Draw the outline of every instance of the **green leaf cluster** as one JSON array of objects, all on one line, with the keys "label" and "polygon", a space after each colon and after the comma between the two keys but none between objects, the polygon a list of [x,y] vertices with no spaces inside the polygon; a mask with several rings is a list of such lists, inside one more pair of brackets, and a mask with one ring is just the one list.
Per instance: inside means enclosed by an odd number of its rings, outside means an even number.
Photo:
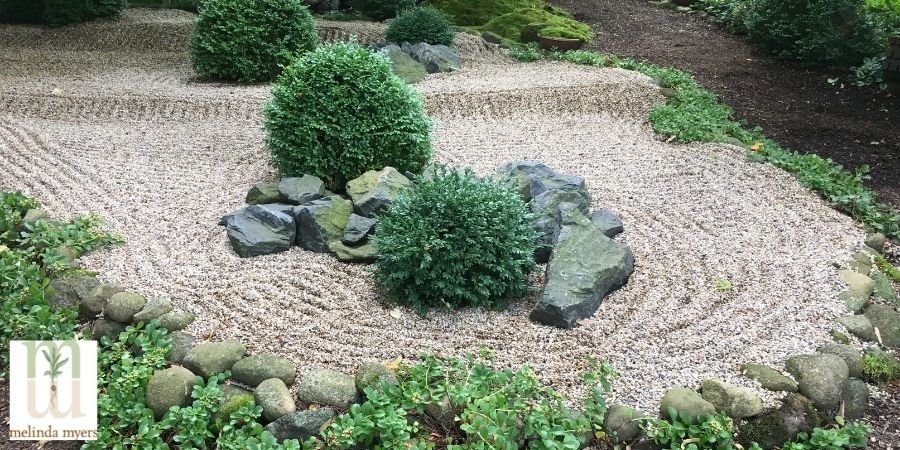
[{"label": "green leaf cluster", "polygon": [[471,170],[454,170],[436,165],[414,181],[414,188],[403,192],[379,219],[373,240],[379,256],[375,264],[375,280],[378,286],[386,290],[389,301],[410,306],[423,313],[432,308],[450,309],[468,306],[505,307],[508,301],[525,295],[530,288],[529,275],[535,270],[533,255],[536,232],[532,229],[533,217],[520,197],[506,181],[476,177]]},{"label": "green leaf cluster", "polygon": [[875,262],[880,271],[884,273],[895,281],[900,283],[900,269],[894,266],[881,255],[877,254],[875,257]]},{"label": "green leaf cluster", "polygon": [[[383,449],[423,449],[445,448],[452,450],[521,449],[579,449],[591,441],[593,429],[602,429],[602,409],[595,409],[588,415],[570,409],[562,395],[541,383],[529,367],[524,366],[516,370],[494,368],[491,353],[483,349],[478,356],[469,354],[462,358],[441,358],[423,354],[423,362],[413,366],[400,366],[398,384],[365,389],[367,401],[352,407],[349,412],[336,418],[321,434],[304,442],[304,449],[341,449],[360,448]],[[585,379],[592,385],[592,405],[605,405],[603,398],[613,371],[607,364],[592,361]],[[440,428],[425,412],[436,405],[443,405],[440,410],[445,411],[448,429]]]},{"label": "green leaf cluster", "polygon": [[413,44],[423,42],[434,45],[439,44],[449,46],[453,45],[455,33],[446,15],[433,7],[417,7],[405,11],[389,23],[386,33],[386,38],[389,42],[400,43],[407,42]]},{"label": "green leaf cluster", "polygon": [[866,353],[863,357],[863,370],[862,379],[870,383],[876,384],[887,383],[900,379],[900,362],[889,354],[879,352],[877,353]]},{"label": "green leaf cluster", "polygon": [[430,136],[431,122],[425,113],[421,99],[417,92],[392,73],[390,62],[383,56],[351,42],[324,45],[293,60],[272,88],[272,98],[264,110],[269,147],[275,164],[284,176],[314,175],[324,180],[329,189],[342,192],[346,183],[369,170],[380,170],[389,165],[400,171],[420,172],[432,155]]},{"label": "green leaf cluster", "polygon": [[[670,407],[668,411],[670,419],[648,419],[642,422],[641,426],[647,438],[664,448],[672,450],[726,450],[741,449],[740,445],[734,442],[735,427],[732,419],[725,414],[707,415],[701,415],[694,419],[684,412],[679,412]],[[760,449],[755,443],[750,449]]]},{"label": "green leaf cluster", "polygon": [[863,448],[867,446],[867,435],[870,431],[869,426],[861,421],[846,423],[842,417],[836,417],[836,427],[825,429],[817,427],[811,433],[801,432],[790,442],[784,444],[780,450],[837,450],[857,448]]},{"label": "green leaf cluster", "polygon": [[87,21],[92,19],[117,15],[128,6],[127,0],[0,0],[0,23],[8,23],[6,22],[41,24],[53,26],[59,26]]},{"label": "green leaf cluster", "polygon": [[190,47],[191,58],[194,70],[203,77],[218,80],[234,80],[244,82],[258,82],[271,80],[278,76],[294,54],[314,49],[319,41],[312,16],[302,0],[205,0],[201,5],[191,38]]},{"label": "green leaf cluster", "polygon": [[18,192],[0,192],[0,303],[0,377],[8,372],[9,362],[9,340],[40,340],[69,339],[75,336],[77,310],[70,308],[51,308],[48,300],[52,294],[48,286],[51,278],[64,275],[71,271],[59,249],[63,245],[79,253],[83,253],[105,245],[121,242],[119,238],[104,231],[99,217],[91,215],[81,216],[67,222],[50,219],[42,219],[26,223],[22,221],[27,211],[40,206],[38,202]]}]

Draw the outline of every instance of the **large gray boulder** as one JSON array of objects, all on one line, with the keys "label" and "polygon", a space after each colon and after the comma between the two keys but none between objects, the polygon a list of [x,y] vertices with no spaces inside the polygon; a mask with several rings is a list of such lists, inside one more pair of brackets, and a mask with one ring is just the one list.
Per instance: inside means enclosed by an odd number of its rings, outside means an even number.
[{"label": "large gray boulder", "polygon": [[641,432],[639,419],[648,417],[649,416],[633,408],[618,404],[612,404],[608,409],[603,425],[606,433],[616,442],[622,443],[631,441],[639,436]]},{"label": "large gray boulder", "polygon": [[136,293],[126,292],[121,292],[111,296],[105,312],[107,318],[123,323],[130,323],[135,315],[141,311],[146,304],[146,298],[142,295]]},{"label": "large gray boulder", "polygon": [[226,371],[231,370],[235,363],[242,359],[246,353],[246,347],[240,342],[236,340],[225,340],[227,341],[201,343],[193,347],[185,356],[183,362],[184,367],[196,374],[206,378],[212,375]]},{"label": "large gray boulder", "polygon": [[664,418],[669,418],[669,408],[673,408],[677,411],[686,413],[693,421],[700,415],[711,415],[716,413],[715,406],[703,398],[696,392],[687,388],[674,388],[666,391],[660,403],[660,416]]},{"label": "large gray boulder", "polygon": [[316,200],[298,209],[297,222],[297,244],[307,250],[322,253],[332,252],[330,244],[335,243],[340,243],[345,228],[353,209],[352,202],[337,196],[331,196],[322,199]]},{"label": "large gray boulder", "polygon": [[573,328],[578,320],[593,315],[604,298],[610,293],[623,285],[634,270],[634,256],[627,247],[609,238],[589,224],[573,224],[564,226],[560,233],[560,239],[547,266],[544,287],[540,300],[531,312],[531,319],[540,323],[565,328]]},{"label": "large gray boulder", "polygon": [[425,78],[427,74],[425,67],[402,50],[398,45],[392,44],[388,44],[378,50],[387,57],[391,64],[392,72],[409,84],[413,84],[418,82]]},{"label": "large gray boulder", "polygon": [[107,283],[103,283],[98,285],[89,292],[87,296],[83,298],[79,306],[79,315],[84,318],[90,319],[96,317],[107,307],[109,299],[117,293],[124,292],[123,288],[117,285]]},{"label": "large gray boulder", "polygon": [[376,219],[362,216],[354,213],[350,215],[349,219],[346,225],[341,241],[344,244],[350,246],[357,246],[367,241],[368,237],[373,231],[376,224]]},{"label": "large gray boulder", "polygon": [[328,407],[298,411],[283,416],[266,426],[266,430],[272,433],[279,442],[288,439],[296,439],[302,442],[314,436],[319,435],[323,427],[331,421],[336,415],[335,409]]},{"label": "large gray boulder", "polygon": [[[323,181],[317,177],[310,175],[304,175],[300,177],[283,178],[278,185],[278,190],[285,202],[296,205],[304,205],[312,201],[322,198],[325,194],[325,186]],[[265,202],[268,203],[277,203],[275,202]]]},{"label": "large gray boulder", "polygon": [[731,385],[717,379],[707,379],[702,382],[701,393],[703,398],[715,406],[715,409],[719,412],[723,412],[735,419],[742,419],[758,415],[763,412],[763,403],[761,397],[752,391],[748,389]]},{"label": "large gray boulder", "polygon": [[425,43],[418,43],[414,44],[402,43],[401,49],[415,60],[424,66],[425,70],[429,73],[439,73],[460,70],[462,64],[459,55],[452,49],[444,45],[432,45]]},{"label": "large gray boulder", "polygon": [[252,205],[262,204],[279,203],[286,200],[284,196],[280,191],[278,182],[268,182],[255,185],[248,191],[245,199],[246,203]]},{"label": "large gray boulder", "polygon": [[155,371],[148,382],[145,395],[147,406],[154,412],[154,416],[159,420],[172,406],[187,406],[191,400],[191,395],[196,378],[195,374],[184,368],[178,366]]},{"label": "large gray boulder", "polygon": [[275,378],[282,380],[288,386],[294,383],[296,375],[296,369],[293,363],[281,356],[273,354],[259,354],[244,358],[234,364],[231,370],[234,380],[250,386],[256,386],[265,380]]},{"label": "large gray boulder", "polygon": [[794,380],[786,376],[777,370],[763,365],[751,363],[747,363],[742,366],[742,371],[745,376],[758,382],[763,389],[774,391],[797,392],[799,387]]},{"label": "large gray boulder", "polygon": [[876,338],[880,336],[880,342],[884,345],[890,348],[900,348],[900,315],[889,306],[881,304],[870,305],[865,311],[864,314],[869,320],[874,328]]},{"label": "large gray boulder", "polygon": [[861,378],[864,367],[863,357],[862,353],[852,346],[844,344],[834,343],[821,346],[817,349],[817,353],[836,355],[844,360],[848,367],[848,373],[851,378]]},{"label": "large gray boulder", "polygon": [[355,179],[348,181],[346,187],[347,193],[352,200],[354,211],[359,215],[366,217],[372,217],[378,212],[384,209],[399,196],[402,191],[412,186],[409,179],[392,167],[386,167],[379,171],[370,170]]},{"label": "large gray boulder", "polygon": [[263,410],[263,417],[269,421],[273,421],[279,418],[296,411],[296,405],[287,387],[283,381],[277,378],[273,378],[262,381],[252,393],[256,402]]},{"label": "large gray boulder", "polygon": [[525,202],[529,202],[536,197],[548,191],[572,191],[580,194],[588,203],[582,211],[587,215],[587,207],[591,201],[591,197],[587,189],[584,178],[571,175],[561,174],[544,164],[538,161],[517,160],[503,163],[498,170],[498,174],[511,178],[517,190]]},{"label": "large gray boulder", "polygon": [[308,404],[317,404],[334,407],[340,409],[347,409],[358,400],[356,384],[353,376],[335,370],[324,368],[314,368],[305,374],[301,379],[298,388],[298,399]]},{"label": "large gray boulder", "polygon": [[49,298],[48,301],[52,309],[63,308],[73,308],[80,307],[81,302],[89,297],[91,291],[99,285],[99,281],[93,276],[67,276],[52,279],[48,287],[52,290],[52,294]]},{"label": "large gray boulder", "polygon": [[848,421],[859,420],[865,416],[867,409],[870,391],[867,383],[858,379],[850,378],[847,388],[843,395],[844,413],[843,417]]},{"label": "large gray boulder", "polygon": [[829,354],[816,354],[814,355],[800,355],[789,358],[785,364],[785,368],[797,380],[800,393],[809,399],[818,408],[824,410],[833,410],[839,407],[844,391],[847,387],[849,376],[849,370],[847,365],[841,357]]},{"label": "large gray boulder", "polygon": [[258,205],[251,205],[226,216],[225,225],[227,234],[233,250],[241,257],[251,257],[281,252],[289,250],[296,238],[297,228],[293,217],[287,214],[273,211]]},{"label": "large gray boulder", "polygon": [[820,424],[819,416],[815,408],[810,400],[798,394],[790,393],[784,399],[782,405],[778,410],[770,411],[744,422],[739,429],[738,439],[747,449],[751,442],[756,442],[765,449],[779,447],[785,442],[791,439],[799,432],[810,432]]}]

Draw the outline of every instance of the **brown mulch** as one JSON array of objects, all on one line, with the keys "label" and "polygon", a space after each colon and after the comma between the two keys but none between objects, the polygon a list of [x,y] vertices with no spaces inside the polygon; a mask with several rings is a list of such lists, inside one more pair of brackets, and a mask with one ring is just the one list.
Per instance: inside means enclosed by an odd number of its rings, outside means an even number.
[{"label": "brown mulch", "polygon": [[868,449],[874,449],[895,450],[900,449],[900,380],[884,387],[885,395],[881,398],[870,398],[867,414],[864,420],[870,425],[872,432],[869,436],[870,443]]},{"label": "brown mulch", "polygon": [[[866,164],[870,166],[872,179],[869,183],[879,194],[882,201],[900,208],[900,94],[887,94],[875,88],[850,87],[847,71],[835,68],[810,70],[795,64],[778,61],[740,37],[730,34],[708,19],[665,9],[642,0],[549,0],[553,4],[569,9],[575,17],[592,25],[599,35],[591,49],[637,58],[644,58],[654,63],[689,70],[702,83],[735,109],[736,117],[749,125],[762,127],[766,134],[788,148],[804,153],[815,153],[851,168]],[[831,78],[840,78],[833,86],[827,80]]]}]

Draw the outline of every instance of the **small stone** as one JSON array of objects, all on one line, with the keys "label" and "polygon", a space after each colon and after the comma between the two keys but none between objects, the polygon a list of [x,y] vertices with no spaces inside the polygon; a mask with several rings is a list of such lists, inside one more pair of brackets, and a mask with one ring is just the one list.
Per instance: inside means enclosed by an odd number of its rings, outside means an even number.
[{"label": "small stone", "polygon": [[216,418],[226,422],[228,421],[230,416],[241,408],[256,402],[251,392],[241,389],[243,392],[239,392],[236,390],[230,391],[234,393],[227,395],[226,392],[226,387],[234,385],[223,385],[221,388],[223,395],[220,401],[219,410],[215,415]]},{"label": "small stone", "polygon": [[234,380],[250,386],[256,386],[265,380],[275,378],[279,379],[289,386],[294,382],[296,375],[296,369],[293,363],[281,356],[273,354],[259,354],[244,358],[237,362],[231,369]]},{"label": "small stone", "polygon": [[459,408],[454,407],[448,396],[445,395],[440,402],[426,404],[424,408],[424,412],[438,423],[445,432],[453,431],[456,427],[456,416],[460,413]]},{"label": "small stone", "polygon": [[638,419],[649,417],[645,414],[630,407],[618,404],[614,404],[609,407],[603,426],[606,433],[613,438],[616,443],[629,442],[638,437],[641,432]]},{"label": "small stone", "polygon": [[401,192],[411,186],[410,180],[392,167],[386,167],[379,171],[369,170],[359,177],[348,182],[346,186],[347,192],[353,203],[353,208],[356,214],[366,217],[372,217],[377,213],[385,208],[397,198]]},{"label": "small stone", "polygon": [[885,346],[891,348],[900,348],[900,316],[891,306],[880,304],[870,306],[865,310],[864,314],[869,320],[873,327],[876,340],[880,336],[880,342]]},{"label": "small stone", "polygon": [[859,314],[869,303],[869,299],[861,297],[849,290],[839,293],[839,299],[842,300],[845,305],[849,311],[855,314]]},{"label": "small stone", "polygon": [[696,392],[687,388],[674,388],[666,391],[660,403],[660,416],[666,418],[670,417],[669,408],[673,408],[678,412],[685,412],[692,420],[696,420],[697,416],[702,415],[711,415],[716,413],[715,406],[704,399]]},{"label": "small stone", "polygon": [[847,329],[854,336],[865,341],[875,341],[875,335],[874,328],[869,318],[864,315],[854,315],[850,316],[845,316],[837,318],[836,321]]},{"label": "small stone", "polygon": [[350,215],[349,219],[344,230],[341,242],[349,246],[352,246],[360,244],[366,241],[368,237],[374,230],[376,219],[362,216],[354,213]]},{"label": "small stone", "polygon": [[354,377],[331,369],[323,368],[314,368],[301,377],[298,389],[298,399],[308,404],[317,404],[334,407],[340,409],[347,409],[359,400]]},{"label": "small stone", "polygon": [[361,364],[358,368],[355,375],[355,381],[358,392],[362,394],[366,388],[371,387],[380,388],[384,382],[390,385],[395,385],[399,382],[396,373],[390,369],[385,364],[378,362],[371,361]]},{"label": "small stone", "polygon": [[283,381],[277,378],[272,378],[263,381],[258,385],[254,391],[253,395],[256,402],[263,410],[263,417],[269,421],[273,421],[279,418],[296,411],[296,406],[287,387]]},{"label": "small stone", "polygon": [[844,409],[844,418],[848,421],[853,421],[861,419],[865,416],[867,409],[870,392],[868,384],[858,379],[850,378],[847,388],[843,395]]},{"label": "small stone", "polygon": [[109,319],[98,319],[93,322],[92,333],[93,339],[100,341],[105,337],[114,342],[118,340],[119,335],[125,330],[126,325]]},{"label": "small stone", "polygon": [[246,198],[246,203],[251,205],[264,204],[279,203],[286,200],[285,198],[279,190],[279,183],[275,182],[270,182],[266,183],[261,183],[254,186],[248,191]]},{"label": "small stone", "polygon": [[196,378],[194,374],[182,367],[173,367],[155,371],[147,384],[145,397],[148,407],[154,412],[154,416],[158,419],[162,418],[171,407],[178,406],[187,406],[191,400],[191,395]]},{"label": "small stone", "polygon": [[850,345],[840,344],[827,344],[818,348],[817,352],[825,354],[830,354],[835,355],[843,359],[848,366],[849,376],[853,378],[861,378],[864,367],[862,353]]},{"label": "small stone", "polygon": [[198,344],[189,351],[184,358],[183,363],[184,367],[196,374],[205,378],[231,369],[237,361],[243,358],[246,352],[246,347],[240,342],[236,340],[228,340],[219,342],[209,342]]},{"label": "small stone", "polygon": [[89,318],[97,317],[107,306],[110,298],[117,293],[124,292],[124,289],[117,285],[106,283],[101,283],[89,292],[87,296],[81,302],[79,308],[79,313],[82,317]]},{"label": "small stone", "polygon": [[47,299],[52,309],[65,308],[80,308],[80,304],[89,297],[91,291],[100,284],[94,276],[67,276],[52,279],[48,286],[53,294]]},{"label": "small stone", "polygon": [[849,370],[847,365],[841,357],[829,354],[818,354],[814,355],[800,355],[789,358],[785,364],[786,370],[794,376],[798,383],[800,393],[811,400],[817,408],[825,410],[836,409],[840,404],[843,392],[846,388],[849,377]]},{"label": "small stone", "polygon": [[874,291],[874,282],[867,276],[851,270],[840,270],[839,274],[843,280],[847,283],[850,290],[851,291],[858,296],[864,298],[869,298]]},{"label": "small stone", "polygon": [[835,329],[831,329],[830,334],[832,338],[836,343],[843,344],[850,344],[850,338],[846,335]]},{"label": "small stone", "polygon": [[762,388],[772,391],[776,391],[797,392],[798,388],[797,383],[792,379],[786,376],[777,370],[763,365],[751,363],[747,363],[742,366],[742,371],[745,376],[760,383]]},{"label": "small stone", "polygon": [[178,331],[170,333],[171,343],[171,350],[166,359],[171,363],[178,364],[182,363],[186,355],[194,346],[196,342],[196,338],[194,336],[183,332]]},{"label": "small stone", "polygon": [[159,318],[161,326],[171,332],[183,330],[192,323],[193,323],[196,317],[193,313],[180,310],[175,310],[163,315]]},{"label": "small stone", "polygon": [[34,208],[26,211],[26,212],[22,219],[22,224],[37,222],[38,220],[49,219],[50,215],[42,208]]},{"label": "small stone", "polygon": [[723,412],[735,419],[743,419],[761,414],[763,411],[763,403],[761,397],[749,389],[733,386],[717,379],[708,379],[703,381],[701,391],[702,397],[713,405],[717,411]]},{"label": "small stone", "polygon": [[266,430],[272,433],[279,442],[288,439],[296,439],[302,442],[314,436],[318,436],[323,428],[336,416],[335,410],[329,407],[323,407],[321,408],[298,411],[283,416],[266,426]]},{"label": "small stone", "polygon": [[884,234],[876,232],[868,235],[865,242],[865,245],[871,248],[880,253],[883,252],[886,241],[886,237]]},{"label": "small stone", "polygon": [[323,197],[325,192],[325,186],[323,181],[317,177],[310,175],[305,175],[301,177],[285,178],[277,185],[283,201],[296,205],[304,205]]},{"label": "small stone", "polygon": [[875,285],[874,295],[875,297],[895,306],[900,307],[900,297],[893,287],[893,284],[890,278],[884,273],[879,271],[880,272],[875,272],[870,275]]},{"label": "small stone", "polygon": [[66,267],[71,268],[78,268],[79,264],[77,260],[80,255],[76,250],[69,246],[63,244],[58,246],[54,249],[59,256],[63,258],[63,263]]},{"label": "small stone", "polygon": [[155,319],[157,319],[173,310],[173,306],[171,302],[168,298],[160,297],[156,297],[150,299],[140,311],[134,315],[132,322],[137,323],[139,322],[148,323]]},{"label": "small stone", "polygon": [[738,440],[748,449],[751,442],[756,442],[765,449],[780,447],[785,442],[793,438],[799,432],[810,432],[821,423],[817,412],[810,400],[798,394],[790,393],[785,398],[782,405],[778,410],[767,412],[757,417],[750,419],[742,424],[738,431]]},{"label": "small stone", "polygon": [[365,243],[354,247],[349,246],[339,241],[332,241],[329,246],[339,261],[349,263],[367,263],[374,262],[377,258],[377,254],[374,245],[370,242]]},{"label": "small stone", "polygon": [[112,296],[109,300],[105,313],[106,317],[121,323],[130,323],[135,314],[141,311],[144,307],[146,303],[146,298],[142,295],[135,293],[125,292],[121,292]]}]

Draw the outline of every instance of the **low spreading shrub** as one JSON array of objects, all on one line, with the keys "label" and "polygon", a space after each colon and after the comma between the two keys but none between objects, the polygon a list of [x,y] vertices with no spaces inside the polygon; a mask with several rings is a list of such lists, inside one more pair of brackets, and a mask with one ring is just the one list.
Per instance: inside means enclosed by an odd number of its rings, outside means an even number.
[{"label": "low spreading shrub", "polygon": [[467,306],[504,307],[508,300],[521,297],[530,289],[529,276],[534,269],[533,253],[536,234],[532,227],[533,219],[526,206],[514,190],[503,182],[487,178],[479,179],[470,170],[458,171],[436,166],[415,181],[415,188],[400,195],[379,220],[374,239],[378,254],[375,273],[375,282],[387,291],[389,300],[412,307],[422,312],[435,308],[455,308]]},{"label": "low spreading shrub", "polygon": [[543,8],[523,8],[494,18],[487,22],[481,29],[514,41],[520,41],[523,29],[529,24],[538,23],[546,24],[545,29],[551,29],[559,37],[565,37],[589,42],[593,41],[593,32],[589,26],[572,18],[568,13],[557,8],[547,6]]},{"label": "low spreading shrub", "polygon": [[191,57],[194,69],[201,76],[214,79],[248,82],[268,81],[276,77],[295,53],[312,50],[316,46],[318,39],[312,16],[301,0],[205,0],[201,6],[191,38]]},{"label": "low spreading shrub", "polygon": [[[734,442],[735,427],[732,419],[724,414],[719,414],[707,416],[701,415],[694,419],[685,412],[679,412],[670,407],[668,411],[670,419],[646,419],[641,423],[641,427],[648,439],[665,449],[674,450],[701,450],[705,449],[728,450],[743,449],[740,445]],[[761,450],[760,446],[754,443],[746,450]]]},{"label": "low spreading shrub", "polygon": [[44,24],[53,26],[57,26],[81,22],[97,18],[117,15],[128,6],[127,0],[0,0],[0,22]]},{"label": "low spreading shrub", "polygon": [[415,6],[415,0],[350,0],[349,5],[355,11],[365,16],[377,21],[383,21],[395,17],[404,10]]},{"label": "low spreading shrub", "polygon": [[465,26],[480,26],[497,17],[520,9],[533,8],[541,9],[547,6],[545,0],[426,0],[423,4],[435,7],[447,14],[456,25]]},{"label": "low spreading shrub", "polygon": [[453,46],[454,34],[452,26],[446,16],[440,11],[431,7],[419,7],[404,11],[397,18],[390,22],[386,32],[386,38],[389,42],[400,43],[406,42],[413,43],[425,42],[432,45],[437,44]]},{"label": "low spreading shrub", "polygon": [[896,380],[900,380],[900,363],[893,357],[886,353],[877,352],[865,354],[863,359],[864,367],[862,379],[868,382],[875,384],[888,383]]},{"label": "low spreading shrub", "polygon": [[388,165],[401,171],[420,172],[433,153],[429,136],[431,121],[425,114],[420,96],[402,80],[392,73],[390,63],[383,55],[374,53],[352,42],[326,45],[295,59],[272,88],[272,100],[265,107],[265,125],[268,132],[268,143],[275,164],[284,176],[314,175],[323,179],[331,190],[342,191],[346,182],[369,170],[380,170]]},{"label": "low spreading shrub", "polygon": [[828,450],[843,449],[866,448],[868,441],[867,436],[870,431],[869,426],[863,422],[846,423],[843,417],[835,417],[836,426],[826,429],[815,427],[811,433],[803,432],[798,433],[793,440],[782,445],[780,450]]},{"label": "low spreading shrub", "polygon": [[894,266],[881,255],[880,254],[875,256],[875,261],[878,268],[888,276],[897,282],[900,282],[900,268]]}]

